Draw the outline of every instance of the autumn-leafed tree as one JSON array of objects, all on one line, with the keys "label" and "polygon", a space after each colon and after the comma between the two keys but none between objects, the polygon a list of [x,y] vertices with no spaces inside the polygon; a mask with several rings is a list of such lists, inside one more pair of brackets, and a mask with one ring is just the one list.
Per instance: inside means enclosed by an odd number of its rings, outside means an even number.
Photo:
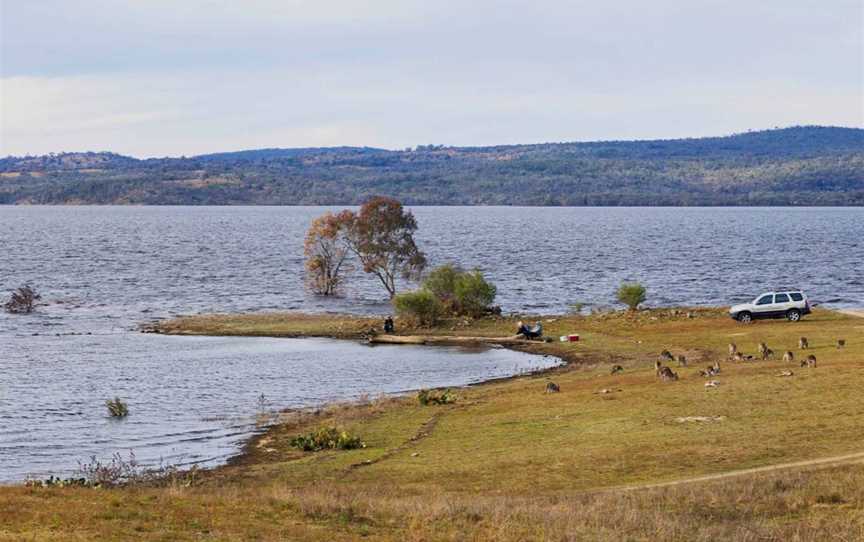
[{"label": "autumn-leafed tree", "polygon": [[322,295],[334,295],[342,281],[342,273],[346,268],[346,260],[350,253],[348,237],[348,230],[354,220],[354,214],[350,211],[344,211],[336,215],[329,212],[315,219],[307,232],[304,243],[306,281],[309,287],[316,293]]},{"label": "autumn-leafed tree", "polygon": [[396,278],[418,279],[426,266],[426,257],[417,247],[413,235],[417,228],[417,224],[413,214],[405,210],[401,203],[391,198],[378,196],[367,201],[353,218],[349,230],[350,245],[362,264],[364,272],[376,275],[392,299],[396,292]]}]

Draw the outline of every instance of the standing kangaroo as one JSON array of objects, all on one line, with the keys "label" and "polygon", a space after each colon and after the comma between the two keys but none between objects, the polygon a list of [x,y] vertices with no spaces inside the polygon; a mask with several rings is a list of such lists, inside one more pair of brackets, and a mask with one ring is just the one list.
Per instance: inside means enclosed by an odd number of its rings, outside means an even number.
[{"label": "standing kangaroo", "polygon": [[839,339],[837,342],[837,348],[840,349],[844,348],[846,343],[845,339]]},{"label": "standing kangaroo", "polygon": [[686,367],[687,365],[687,360],[685,356],[680,354],[677,358],[678,366],[681,367]]},{"label": "standing kangaroo", "polygon": [[729,359],[734,358],[737,353],[738,353],[737,346],[735,343],[731,343],[728,345],[728,349]]},{"label": "standing kangaroo", "polygon": [[803,336],[799,338],[799,349],[808,349],[809,347],[809,343],[807,338]]}]

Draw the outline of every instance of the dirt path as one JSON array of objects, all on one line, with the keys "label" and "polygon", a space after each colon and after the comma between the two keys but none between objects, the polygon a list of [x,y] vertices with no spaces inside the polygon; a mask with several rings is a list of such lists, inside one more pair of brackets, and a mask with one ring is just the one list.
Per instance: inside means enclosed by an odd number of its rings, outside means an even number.
[{"label": "dirt path", "polygon": [[706,482],[755,474],[779,471],[788,469],[812,467],[816,468],[834,466],[844,464],[864,463],[864,452],[795,462],[784,463],[707,475],[670,481],[626,486],[619,486],[602,490],[600,491],[627,491],[668,487],[701,482]]}]

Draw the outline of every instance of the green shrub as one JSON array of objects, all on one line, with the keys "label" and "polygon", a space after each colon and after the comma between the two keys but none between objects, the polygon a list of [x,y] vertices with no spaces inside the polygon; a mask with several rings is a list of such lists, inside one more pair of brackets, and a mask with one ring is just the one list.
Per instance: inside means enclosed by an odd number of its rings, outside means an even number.
[{"label": "green shrub", "polygon": [[640,304],[646,300],[646,288],[638,283],[623,283],[617,291],[617,297],[619,301],[627,305],[630,310],[636,310]]},{"label": "green shrub", "polygon": [[476,269],[471,272],[463,272],[456,277],[454,291],[456,302],[460,312],[467,315],[478,316],[484,313],[494,300],[497,293],[497,288],[486,280],[481,271]]},{"label": "green shrub", "polygon": [[423,389],[419,391],[417,397],[419,404],[424,406],[433,405],[440,405],[452,403],[456,401],[457,397],[452,391],[448,389],[441,391]]},{"label": "green shrub", "polygon": [[293,447],[298,448],[304,451],[318,451],[328,449],[333,449],[348,450],[352,449],[365,448],[366,444],[358,437],[350,434],[344,430],[340,430],[332,426],[327,427],[322,427],[306,435],[300,435],[291,439],[290,444]]},{"label": "green shrub", "polygon": [[122,401],[119,397],[116,397],[112,400],[107,400],[105,404],[111,417],[120,418],[126,417],[128,414],[128,408],[127,404]]},{"label": "green shrub", "polygon": [[452,306],[455,301],[455,296],[456,282],[459,276],[465,272],[462,269],[452,264],[444,264],[434,269],[427,275],[422,284],[422,288],[430,292],[446,305]]},{"label": "green shrub", "polygon": [[412,320],[421,325],[431,326],[438,322],[444,310],[441,302],[432,292],[425,290],[420,290],[396,295],[392,302],[398,316]]}]

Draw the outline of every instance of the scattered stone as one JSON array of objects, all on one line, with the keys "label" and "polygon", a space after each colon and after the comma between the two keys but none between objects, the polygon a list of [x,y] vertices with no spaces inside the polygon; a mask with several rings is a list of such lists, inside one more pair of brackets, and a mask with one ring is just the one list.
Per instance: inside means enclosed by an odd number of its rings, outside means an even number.
[{"label": "scattered stone", "polygon": [[421,454],[419,452],[415,452],[411,454],[411,457],[417,457]]},{"label": "scattered stone", "polygon": [[784,370],[777,374],[776,376],[781,377],[789,377],[794,376],[794,375],[793,371],[789,370]]},{"label": "scattered stone", "polygon": [[712,388],[720,386],[720,382],[715,380],[710,380],[712,381],[709,381],[704,384],[706,388]]}]

